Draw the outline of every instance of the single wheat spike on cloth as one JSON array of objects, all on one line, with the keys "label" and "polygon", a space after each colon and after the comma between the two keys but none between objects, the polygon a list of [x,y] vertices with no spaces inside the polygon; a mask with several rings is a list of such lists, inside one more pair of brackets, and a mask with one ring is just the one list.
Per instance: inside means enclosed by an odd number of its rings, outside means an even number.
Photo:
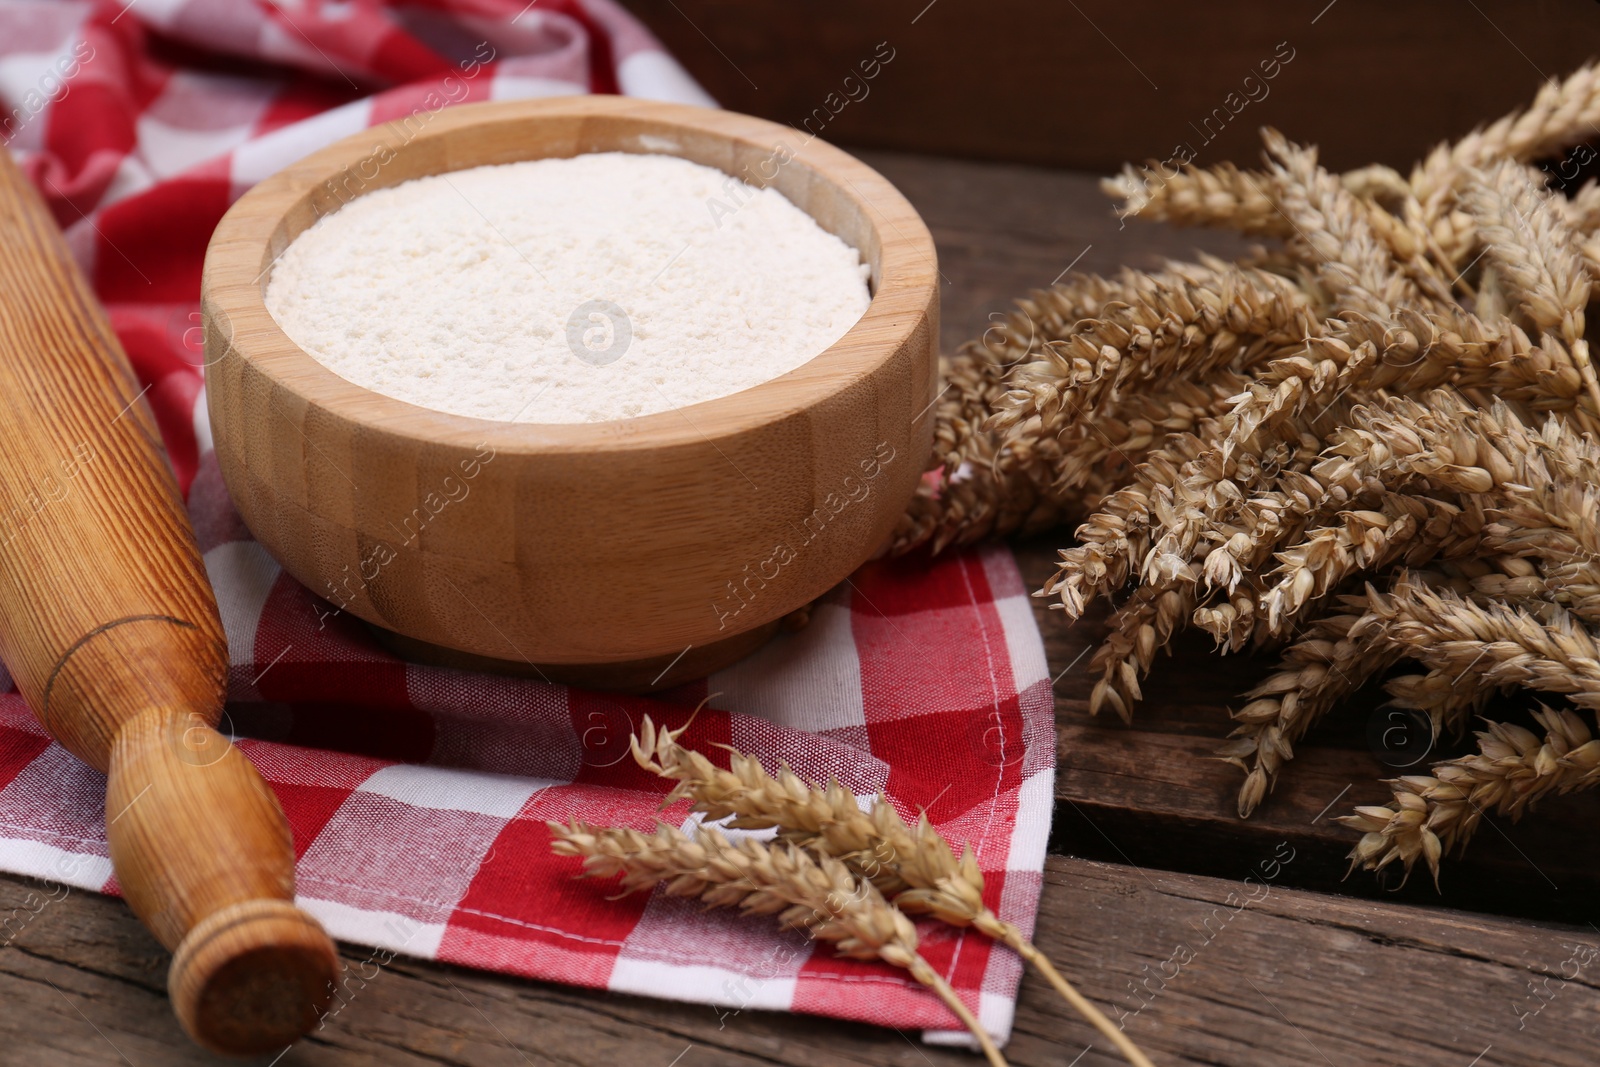
[{"label": "single wheat spike on cloth", "polygon": [[757,760],[729,747],[730,770],[719,769],[706,757],[677,743],[687,725],[675,731],[656,726],[647,715],[632,742],[633,757],[641,767],[676,783],[663,805],[688,797],[709,819],[729,819],[729,828],[755,830],[777,828],[783,840],[839,860],[866,879],[903,911],[930,915],[955,926],[971,926],[1012,948],[1037,968],[1047,981],[1136,1067],[1154,1067],[1128,1036],[1070,984],[1015,925],[1003,920],[982,902],[984,878],[969,847],[959,857],[923,814],[911,828],[881,796],[869,814],[858,807],[856,795],[835,780],[822,787],[805,782],[784,765],[774,777]]},{"label": "single wheat spike on cloth", "polygon": [[908,970],[915,979],[932,990],[974,1035],[991,1066],[1004,1067],[1006,1061],[978,1022],[941,975],[917,952],[918,938],[914,925],[870,883],[830,856],[811,854],[788,842],[769,843],[748,839],[732,842],[714,828],[700,828],[692,838],[675,828],[659,823],[654,835],[627,828],[603,828],[575,820],[568,824],[550,821],[555,853],[583,857],[585,874],[595,877],[622,876],[623,893],[647,890],[662,882],[670,895],[697,898],[712,906],[736,906],[749,915],[777,915],[785,926],[808,930],[814,938],[832,942],[839,954],[856,959],[877,959]]}]

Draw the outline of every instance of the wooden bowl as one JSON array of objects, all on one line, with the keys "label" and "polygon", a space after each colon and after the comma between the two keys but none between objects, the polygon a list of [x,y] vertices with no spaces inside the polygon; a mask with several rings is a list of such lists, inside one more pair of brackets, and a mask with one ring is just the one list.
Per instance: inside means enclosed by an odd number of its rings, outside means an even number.
[{"label": "wooden bowl", "polygon": [[[843,152],[777,124],[727,112],[599,96],[467,105],[363,131],[304,159],[253,188],[225,215],[210,243],[202,276],[208,394],[216,451],[227,485],[251,531],[294,577],[339,607],[375,624],[408,657],[616,688],[665,687],[717,670],[761,643],[783,619],[840,582],[882,545],[911,496],[930,451],[938,327],[936,251],[918,214],[882,176]],[[841,340],[794,371],[737,394],[656,414],[604,423],[537,424],[490,421],[427,410],[359,387],[324,367],[285,336],[263,304],[271,264],[298,234],[357,195],[417,177],[488,164],[616,150],[680,156],[777,189],[871,264],[872,303]]]}]

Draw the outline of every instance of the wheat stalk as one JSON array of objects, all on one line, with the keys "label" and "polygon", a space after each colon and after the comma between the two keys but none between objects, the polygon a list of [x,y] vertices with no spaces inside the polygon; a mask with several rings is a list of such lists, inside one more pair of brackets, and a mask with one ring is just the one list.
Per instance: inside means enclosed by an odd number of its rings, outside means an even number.
[{"label": "wheat stalk", "polygon": [[1071,335],[1047,344],[1010,377],[1010,389],[989,425],[1001,432],[1037,415],[1042,433],[1064,431],[1082,412],[1095,410],[1127,389],[1180,378],[1201,380],[1223,370],[1246,371],[1265,355],[1298,342],[1315,326],[1315,317],[1305,294],[1287,279],[1259,270],[1226,265],[1192,275],[1174,267],[1167,272],[1127,281],[1139,299],[1109,302],[1098,317],[1081,320]]},{"label": "wheat stalk", "polygon": [[1414,566],[1477,544],[1484,524],[1481,502],[1469,500],[1460,505],[1430,497],[1393,494],[1384,497],[1375,509],[1344,512],[1338,523],[1311,532],[1302,542],[1279,553],[1282,563],[1277,581],[1261,599],[1268,628],[1276,633],[1286,628],[1313,598],[1324,597],[1357,573],[1381,569],[1398,560]]},{"label": "wheat stalk", "polygon": [[806,783],[786,765],[770,775],[758,760],[728,746],[729,769],[720,769],[703,754],[685,747],[678,741],[688,724],[674,731],[657,726],[647,715],[630,743],[633,757],[641,768],[676,783],[663,804],[686,798],[710,820],[727,819],[729,828],[756,830],[777,828],[784,842],[813,851],[826,862],[841,862],[906,912],[931,915],[951,925],[970,926],[1018,951],[1086,1019],[1138,1067],[1152,1067],[1147,1057],[1097,1008],[1076,990],[1014,924],[1004,921],[982,901],[984,878],[970,847],[958,856],[924,814],[910,827],[881,795],[868,813],[861,810],[854,794],[835,779],[822,786]]},{"label": "wheat stalk", "polygon": [[1373,233],[1368,215],[1339,180],[1318,165],[1316,149],[1293,145],[1274,130],[1264,129],[1263,138],[1280,205],[1294,224],[1294,234],[1285,245],[1290,254],[1313,270],[1319,286],[1332,296],[1334,311],[1363,310],[1386,315],[1401,299],[1416,299],[1419,293],[1397,268],[1393,258]]},{"label": "wheat stalk", "polygon": [[1098,313],[1120,288],[1117,284],[1091,275],[1072,275],[1066,281],[1019,301],[1017,309],[939,364],[945,386],[935,399],[934,468],[940,472],[937,486],[922,485],[894,535],[894,550],[903,552],[929,542],[935,551],[968,544],[982,537],[1041,528],[1059,522],[1070,509],[1059,504],[1049,484],[1056,479],[1048,467],[1048,454],[1057,451],[1041,434],[1015,449],[1006,449],[997,434],[985,426],[1009,388],[1006,382],[1011,369],[1048,344],[1071,336],[1078,321]]},{"label": "wheat stalk", "polygon": [[[1205,169],[1186,165],[1167,176],[1165,166],[1153,161],[1141,172],[1131,165],[1101,183],[1104,192],[1121,201],[1116,212],[1121,220],[1136,216],[1180,226],[1224,227],[1248,235],[1288,238],[1294,235],[1295,223],[1278,203],[1276,186],[1271,175],[1242,171],[1229,162]],[[1436,249],[1421,206],[1407,181],[1390,167],[1374,165],[1346,173],[1338,179],[1366,212],[1368,223],[1404,265],[1421,269],[1417,278],[1436,292],[1447,291],[1437,271],[1418,252]]]},{"label": "wheat stalk", "polygon": [[1426,862],[1437,883],[1440,858],[1447,853],[1464,846],[1486,813],[1508,814],[1515,820],[1545,796],[1594,787],[1600,780],[1600,741],[1593,740],[1589,728],[1574,712],[1540,707],[1534,715],[1546,734],[1543,739],[1515,724],[1492,723],[1478,735],[1480,752],[1434,765],[1430,776],[1407,776],[1393,781],[1395,801],[1383,806],[1363,806],[1338,821],[1364,835],[1350,852],[1351,865],[1377,871],[1397,861],[1409,872],[1419,858]]},{"label": "wheat stalk", "polygon": [[[1516,817],[1545,794],[1589,786],[1600,759],[1600,742],[1590,746],[1589,730],[1572,712],[1543,709],[1537,717],[1548,733],[1543,744],[1522,727],[1494,722],[1480,735],[1480,754],[1436,765],[1432,778],[1400,779],[1390,808],[1362,807],[1344,823],[1365,833],[1352,855],[1353,862],[1375,869],[1398,860],[1409,870],[1418,857],[1426,859],[1436,879],[1439,856],[1464,843],[1485,811],[1500,811]],[[1564,694],[1582,708],[1600,708],[1600,650],[1591,634],[1553,604],[1540,615],[1496,601],[1481,604],[1401,577],[1394,596],[1374,604],[1374,611],[1385,618],[1384,638],[1440,675],[1459,679],[1472,671],[1479,689],[1520,686],[1548,693]]]},{"label": "wheat stalk", "polygon": [[1131,720],[1134,706],[1142,697],[1139,679],[1152,668],[1157,651],[1167,645],[1176,631],[1194,609],[1194,601],[1187,588],[1176,582],[1165,585],[1145,585],[1136,590],[1128,602],[1113,613],[1110,632],[1090,659],[1089,670],[1100,675],[1092,687],[1089,703],[1091,714],[1098,714],[1103,707],[1111,707],[1125,723]]},{"label": "wheat stalk", "polygon": [[1108,195],[1122,201],[1116,212],[1124,220],[1136,216],[1181,226],[1222,226],[1245,234],[1278,237],[1287,236],[1293,229],[1270,195],[1270,182],[1227,163],[1209,168],[1184,167],[1169,176],[1160,162],[1152,161],[1142,172],[1130,164],[1115,176],[1101,180],[1101,187]]},{"label": "wheat stalk", "polygon": [[1488,254],[1513,296],[1539,331],[1558,331],[1564,346],[1549,343],[1545,347],[1562,352],[1576,371],[1594,407],[1590,413],[1579,410],[1585,429],[1600,428],[1600,385],[1590,361],[1584,333],[1584,310],[1590,294],[1590,279],[1564,211],[1550,204],[1549,198],[1534,185],[1525,168],[1503,160],[1486,173],[1471,171],[1464,201],[1476,221]]},{"label": "wheat stalk", "polygon": [[778,915],[784,926],[807,929],[815,939],[831,941],[839,954],[856,959],[876,959],[908,970],[916,980],[933,991],[968,1028],[993,1066],[1002,1067],[1006,1062],[987,1033],[947,983],[917,951],[917,930],[899,909],[890,905],[873,885],[827,855],[814,856],[791,844],[741,839],[736,845],[713,828],[699,828],[693,838],[662,823],[651,836],[629,828],[602,828],[574,819],[571,823],[549,822],[556,854],[583,857],[585,874],[595,877],[621,876],[624,894],[649,889],[662,882],[670,895],[697,898],[712,906],[736,906],[747,915]]},{"label": "wheat stalk", "polygon": [[1340,609],[1311,623],[1305,634],[1286,650],[1277,671],[1244,696],[1248,702],[1231,715],[1240,724],[1216,754],[1247,773],[1238,795],[1239,816],[1248,818],[1271,789],[1283,764],[1293,757],[1293,743],[1340,700],[1399,660],[1400,650],[1371,638],[1379,618],[1371,609],[1370,599],[1381,595],[1370,589],[1367,595],[1343,597]]},{"label": "wheat stalk", "polygon": [[[1187,625],[1205,629],[1223,650],[1279,649],[1283,667],[1245,698],[1223,756],[1245,771],[1239,809],[1246,814],[1269,792],[1307,727],[1363,681],[1407,660],[1423,667],[1387,683],[1393,700],[1428,713],[1436,729],[1457,729],[1497,691],[1530,687],[1585,701],[1584,674],[1554,652],[1581,644],[1600,621],[1600,385],[1585,338],[1587,305],[1600,274],[1600,183],[1590,182],[1569,198],[1548,192],[1532,163],[1580,141],[1600,122],[1600,66],[1590,65],[1541,89],[1531,105],[1432,153],[1405,176],[1383,166],[1332,175],[1313,150],[1264,130],[1264,169],[1127,170],[1104,184],[1123,216],[1228,228],[1281,243],[1233,265],[1210,259],[1099,279],[1076,275],[1024,303],[1047,326],[991,332],[1005,358],[988,361],[951,414],[940,487],[914,506],[917,534],[940,543],[1082,519],[1040,592],[1075,620],[1099,597],[1114,602],[1110,629],[1091,662],[1091,707],[1131,716],[1156,655]],[[1459,658],[1445,663],[1408,619],[1435,611],[1445,595],[1524,637],[1522,655],[1502,655],[1510,640],[1481,629],[1450,645]],[[1416,836],[1405,847],[1414,861],[1427,840]],[[1161,418],[1161,406],[1181,397],[1181,411]]]},{"label": "wheat stalk", "polygon": [[1600,648],[1591,634],[1562,609],[1552,606],[1546,619],[1501,602],[1474,603],[1449,590],[1439,590],[1402,578],[1395,589],[1399,594],[1386,607],[1386,635],[1412,657],[1430,668],[1460,677],[1469,669],[1482,687],[1514,686],[1567,696],[1576,705],[1593,710],[1600,709]]},{"label": "wheat stalk", "polygon": [[[1444,631],[1416,621],[1418,609],[1438,609],[1440,596],[1459,598],[1456,602],[1476,610],[1498,612],[1513,604],[1546,627],[1556,623],[1561,615],[1548,585],[1526,559],[1504,556],[1440,564],[1437,570],[1412,577],[1402,572],[1381,592],[1369,582],[1363,595],[1340,596],[1338,609],[1315,620],[1285,652],[1277,671],[1244,696],[1248,702],[1232,715],[1240,724],[1217,754],[1247,773],[1239,794],[1239,815],[1248,817],[1274,785],[1278,773],[1293,754],[1293,743],[1342,699],[1405,658],[1422,658],[1417,649],[1432,646]],[[1446,728],[1457,730],[1492,696],[1520,685],[1541,688],[1507,670],[1479,673],[1481,683],[1463,687],[1459,682],[1466,669],[1460,659],[1438,658],[1440,649],[1431,647],[1428,654],[1441,664],[1425,674],[1400,676],[1384,683],[1394,706],[1426,712],[1435,738]],[[1478,667],[1480,639],[1465,640],[1463,654],[1473,656],[1470,668]]]},{"label": "wheat stalk", "polygon": [[1589,136],[1600,119],[1600,70],[1588,65],[1561,81],[1552,80],[1542,86],[1528,110],[1512,113],[1450,145],[1440,145],[1413,172],[1410,182],[1419,200],[1433,201],[1465,183],[1467,171],[1503,158],[1523,163],[1558,154]]}]

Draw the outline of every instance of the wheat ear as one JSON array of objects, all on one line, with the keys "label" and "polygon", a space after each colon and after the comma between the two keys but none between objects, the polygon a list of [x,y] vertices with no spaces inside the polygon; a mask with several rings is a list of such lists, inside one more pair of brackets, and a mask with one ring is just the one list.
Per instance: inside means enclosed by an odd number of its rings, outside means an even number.
[{"label": "wheat ear", "polygon": [[1377,240],[1367,213],[1337,178],[1318,165],[1316,149],[1294,145],[1276,131],[1266,127],[1261,132],[1281,210],[1294,222],[1295,234],[1286,244],[1287,251],[1313,272],[1322,288],[1333,296],[1335,312],[1362,311],[1388,316],[1395,304],[1416,302],[1420,296],[1413,282],[1400,273],[1390,251]]},{"label": "wheat ear", "polygon": [[1480,605],[1448,590],[1434,590],[1403,575],[1396,584],[1396,596],[1387,606],[1373,608],[1387,617],[1386,635],[1408,654],[1432,670],[1453,672],[1457,676],[1473,671],[1473,684],[1481,689],[1511,686],[1565,695],[1576,705],[1593,710],[1600,709],[1600,647],[1587,629],[1558,606],[1544,609],[1542,619],[1522,608],[1495,601]]},{"label": "wheat ear", "polygon": [[1010,448],[985,424],[1009,390],[1011,370],[1048,345],[1073,335],[1079,321],[1098,316],[1109,302],[1130,300],[1132,271],[1116,280],[1078,273],[1017,301],[1017,307],[949,357],[940,359],[940,379],[946,383],[931,408],[935,426],[931,467],[938,471],[937,487],[923,483],[894,536],[892,550],[899,554],[928,543],[934,552],[1015,531],[1026,532],[1061,523],[1078,509],[1064,504],[1053,489],[1050,459],[1055,449],[1048,435],[1036,434]]},{"label": "wheat ear", "polygon": [[[1108,196],[1122,201],[1117,210],[1119,220],[1139,216],[1180,226],[1212,226],[1226,228],[1250,235],[1282,237],[1292,234],[1292,226],[1272,201],[1270,180],[1225,163],[1211,168],[1183,167],[1170,176],[1159,173],[1151,174],[1151,163],[1139,169],[1128,163],[1118,175],[1101,180],[1101,188]],[[1162,164],[1152,162],[1158,171]]]},{"label": "wheat ear", "polygon": [[1441,144],[1412,172],[1411,183],[1419,200],[1427,201],[1446,195],[1463,182],[1466,169],[1482,166],[1500,157],[1528,163],[1545,156],[1554,156],[1583,141],[1600,117],[1600,70],[1590,64],[1561,80],[1552,80],[1543,85],[1528,109],[1509,113],[1487,127],[1472,132],[1453,144]]},{"label": "wheat ear", "polygon": [[1504,160],[1486,173],[1472,172],[1464,199],[1468,211],[1474,217],[1489,257],[1530,320],[1540,331],[1559,335],[1562,345],[1545,344],[1546,349],[1563,349],[1595,408],[1595,416],[1576,408],[1582,428],[1595,429],[1600,412],[1600,384],[1589,357],[1584,311],[1590,295],[1590,278],[1565,212],[1534,185],[1525,167]]},{"label": "wheat ear", "polygon": [[1444,853],[1464,847],[1486,812],[1507,814],[1514,820],[1545,796],[1593,787],[1600,782],[1600,744],[1577,713],[1540,707],[1534,715],[1547,734],[1542,741],[1532,732],[1515,724],[1491,723],[1478,735],[1480,752],[1435,765],[1430,776],[1407,776],[1393,781],[1394,801],[1385,806],[1363,806],[1337,821],[1364,834],[1349,854],[1352,870],[1358,865],[1376,871],[1398,860],[1408,873],[1418,858],[1425,859],[1437,885],[1439,862]]},{"label": "wheat ear", "polygon": [[908,970],[917,981],[934,991],[972,1033],[992,1067],[1005,1067],[1006,1062],[989,1036],[940,974],[918,953],[916,928],[869,881],[857,877],[844,864],[826,855],[814,856],[791,844],[744,839],[735,844],[713,828],[700,828],[693,839],[676,828],[660,823],[652,836],[630,828],[600,828],[575,819],[569,824],[549,821],[555,853],[583,857],[586,876],[603,877],[621,875],[624,894],[647,889],[662,881],[669,895],[698,898],[710,906],[736,906],[747,915],[777,914],[786,927],[807,929],[815,939],[831,941],[841,955],[859,959],[877,959]]},{"label": "wheat ear", "polygon": [[1077,991],[1015,925],[1003,920],[982,902],[983,876],[969,847],[959,857],[923,814],[913,829],[882,796],[868,814],[858,807],[855,794],[834,779],[823,787],[807,783],[786,766],[770,776],[758,760],[729,747],[730,769],[717,768],[707,757],[678,743],[684,728],[675,731],[656,726],[647,715],[632,742],[633,759],[644,769],[677,783],[665,803],[688,797],[710,819],[728,819],[730,828],[755,830],[777,828],[787,843],[812,849],[830,862],[843,862],[906,912],[929,914],[952,925],[971,926],[1012,948],[1037,968],[1047,981],[1136,1067],[1153,1067],[1147,1057],[1103,1013]]},{"label": "wheat ear", "polygon": [[1375,622],[1368,599],[1382,595],[1369,587],[1367,596],[1345,596],[1331,613],[1311,623],[1303,636],[1287,648],[1276,672],[1245,695],[1248,702],[1231,716],[1240,724],[1216,754],[1247,773],[1238,795],[1239,817],[1247,819],[1271,789],[1284,763],[1293,757],[1293,743],[1337,703],[1401,658],[1398,648],[1373,639],[1369,631]]}]

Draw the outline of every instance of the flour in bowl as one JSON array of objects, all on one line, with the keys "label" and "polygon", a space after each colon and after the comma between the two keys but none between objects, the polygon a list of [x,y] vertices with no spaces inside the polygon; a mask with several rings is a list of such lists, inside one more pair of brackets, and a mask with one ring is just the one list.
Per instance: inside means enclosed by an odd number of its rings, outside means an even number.
[{"label": "flour in bowl", "polygon": [[556,423],[610,420],[649,414],[728,395],[780,376],[818,355],[857,322],[868,307],[867,269],[856,250],[822,228],[775,189],[758,190],[709,167],[669,156],[599,153],[470,169],[412,180],[358,197],[303,232],[274,263],[265,306],[290,338],[317,360],[356,385],[427,408],[493,420]]}]

